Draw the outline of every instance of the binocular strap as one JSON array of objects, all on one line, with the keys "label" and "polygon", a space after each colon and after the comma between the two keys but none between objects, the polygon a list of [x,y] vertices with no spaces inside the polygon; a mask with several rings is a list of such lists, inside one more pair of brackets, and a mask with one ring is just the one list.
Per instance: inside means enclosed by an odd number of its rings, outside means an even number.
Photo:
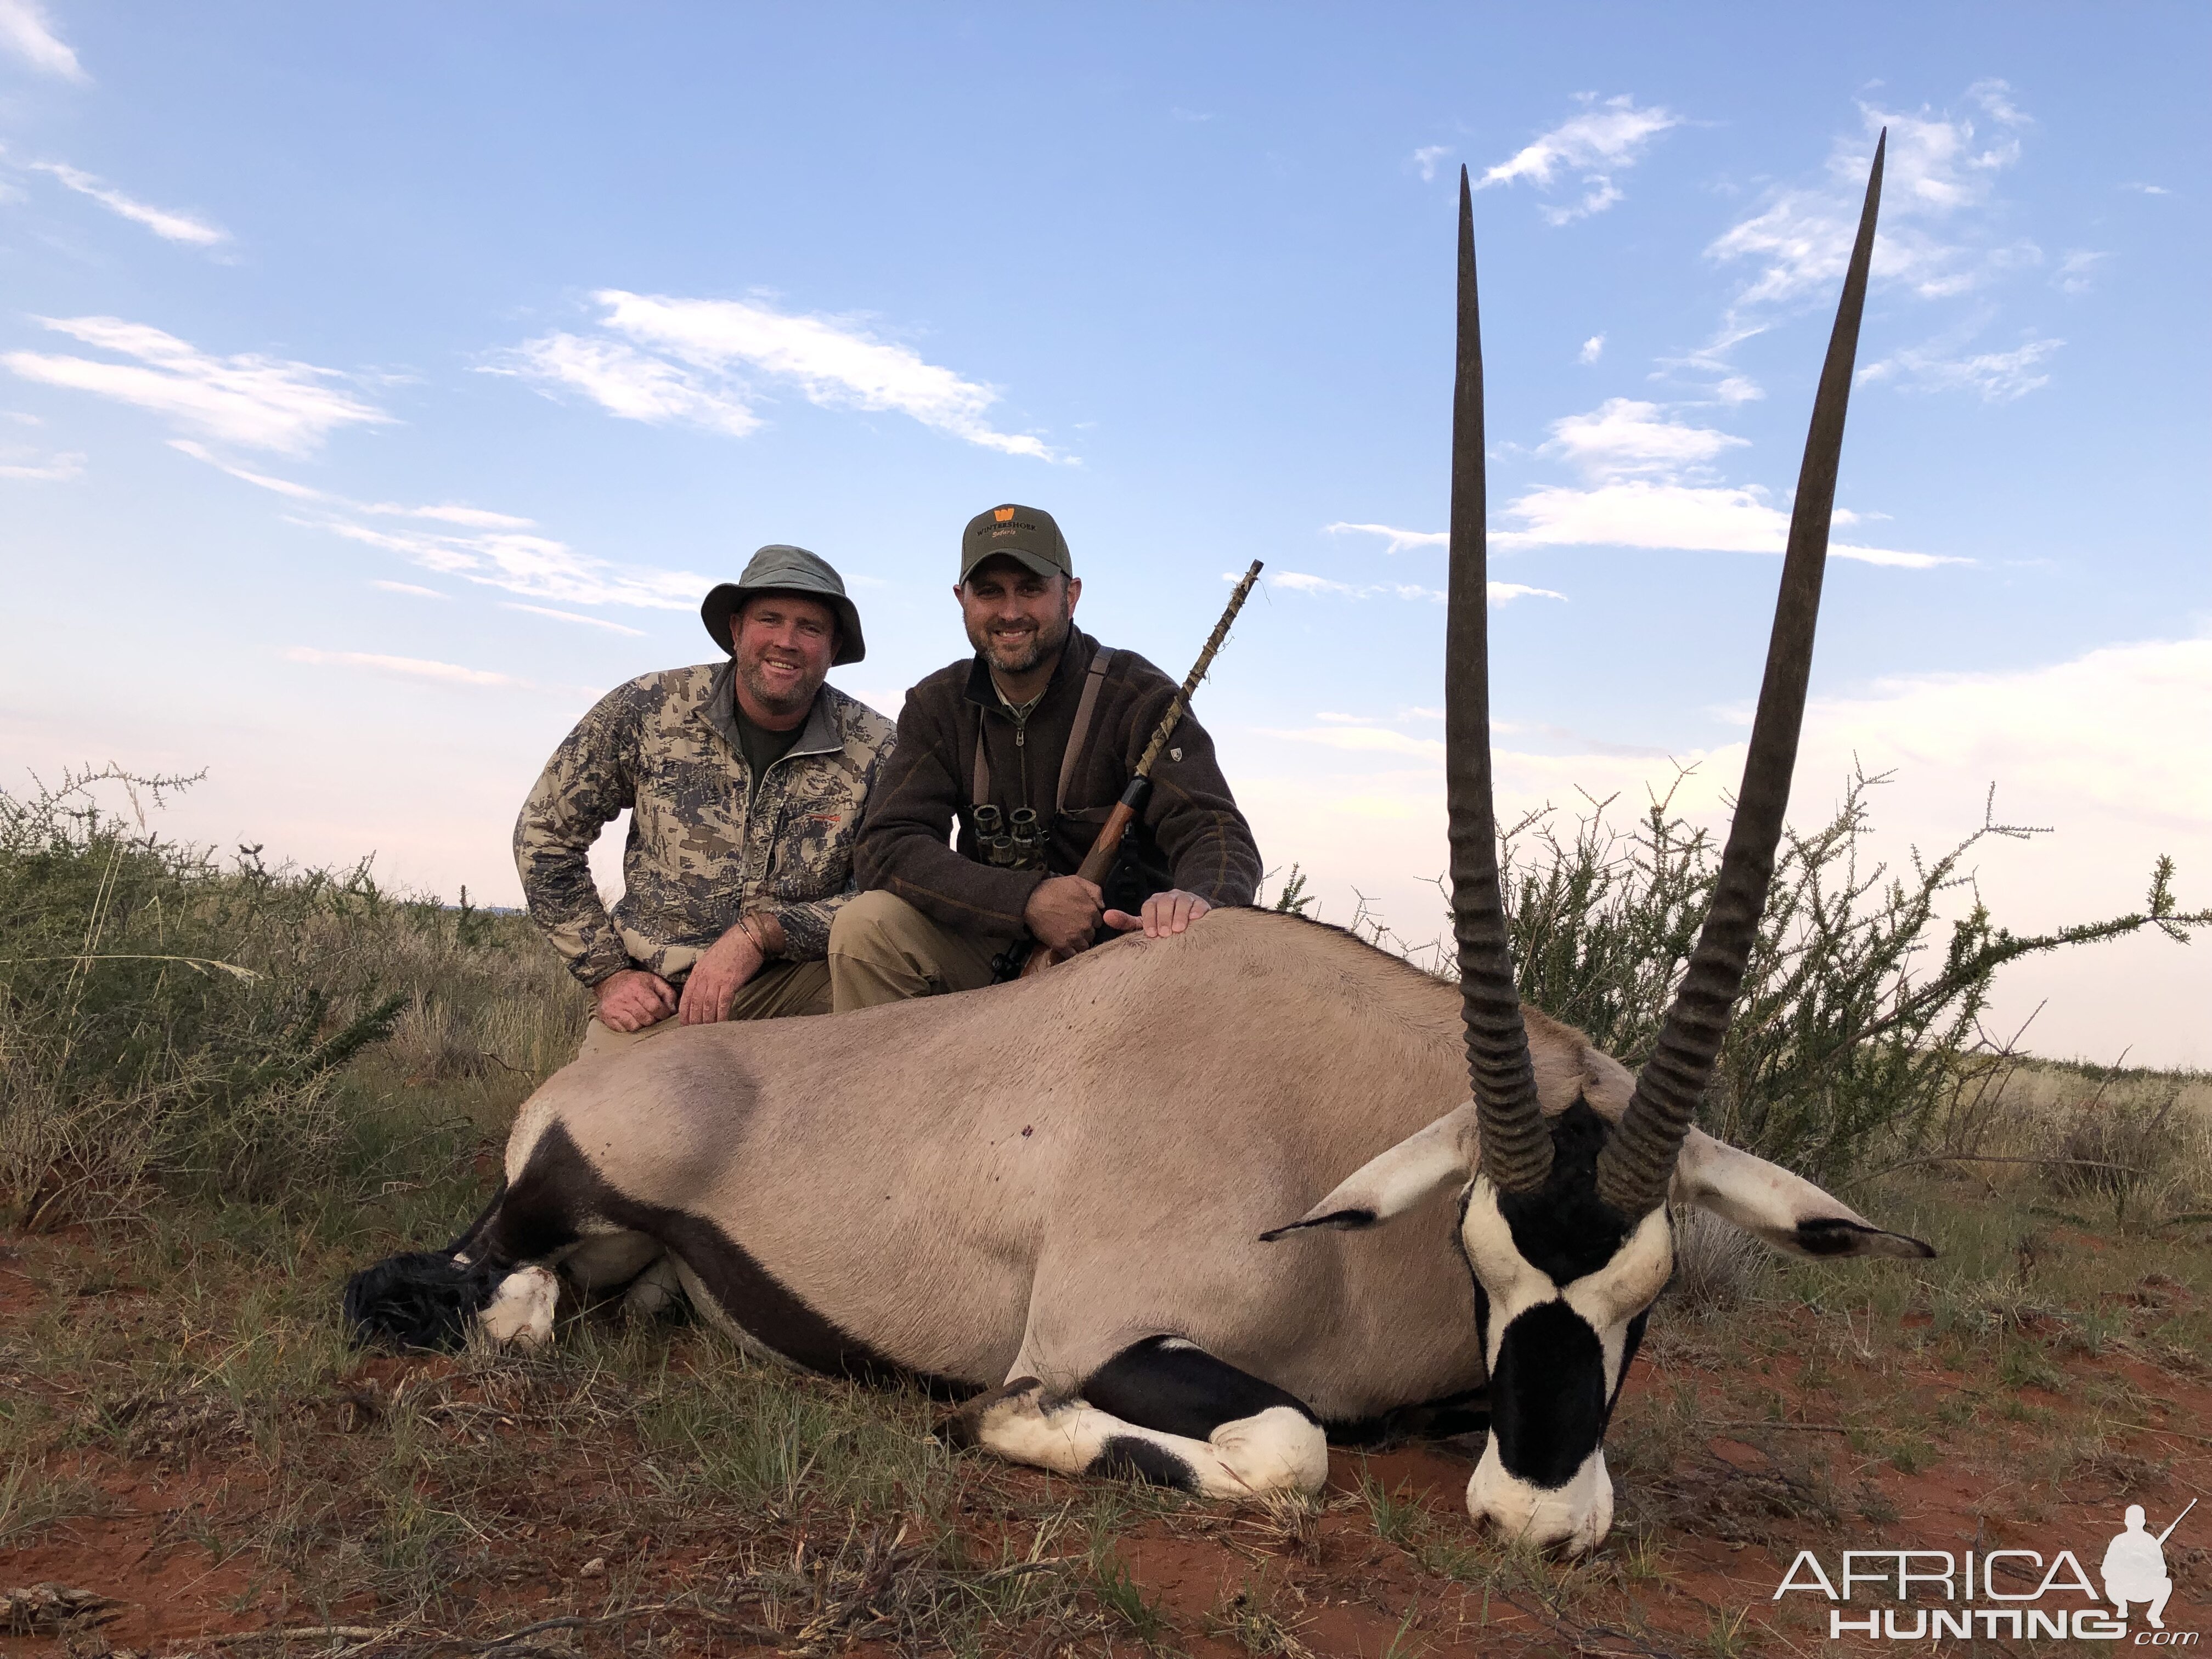
[{"label": "binocular strap", "polygon": [[[1085,747],[1104,674],[1115,653],[1115,649],[1103,647],[1097,650],[1085,678],[1058,777],[1054,811],[1055,819],[1065,810],[1065,802],[1078,762]],[[971,787],[971,805],[981,807],[990,804],[991,776],[982,709],[979,707],[977,743]]]}]

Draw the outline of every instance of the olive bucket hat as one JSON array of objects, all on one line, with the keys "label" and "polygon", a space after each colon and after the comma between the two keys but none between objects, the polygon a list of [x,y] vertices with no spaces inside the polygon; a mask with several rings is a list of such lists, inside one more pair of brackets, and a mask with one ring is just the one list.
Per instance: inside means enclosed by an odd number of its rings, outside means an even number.
[{"label": "olive bucket hat", "polygon": [[790,592],[821,600],[836,613],[840,625],[839,645],[832,666],[862,660],[866,653],[860,618],[837,572],[825,561],[807,550],[790,545],[769,544],[757,550],[737,582],[720,584],[707,595],[701,607],[701,617],[712,639],[726,652],[732,650],[731,619],[745,601],[757,594],[772,592]]}]

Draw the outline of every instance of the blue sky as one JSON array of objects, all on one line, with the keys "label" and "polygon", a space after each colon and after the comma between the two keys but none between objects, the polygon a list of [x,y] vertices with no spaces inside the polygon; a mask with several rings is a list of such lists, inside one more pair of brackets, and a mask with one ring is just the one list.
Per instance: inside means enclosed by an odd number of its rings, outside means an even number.
[{"label": "blue sky", "polygon": [[[1200,702],[1274,866],[1302,861],[1339,921],[1363,895],[1407,939],[1435,934],[1442,847],[1439,704],[1454,182],[1472,167],[1486,310],[1500,778],[1507,809],[1643,791],[1692,763],[1683,804],[1710,816],[1739,769],[1799,447],[1872,131],[1889,124],[1892,169],[1851,426],[1796,816],[1825,816],[1853,761],[1897,775],[1877,802],[1890,855],[1963,836],[1996,782],[1998,817],[2055,831],[1978,861],[1999,920],[2032,928],[2130,908],[2156,852],[2180,859],[2185,902],[2212,899],[2212,600],[2205,580],[2204,64],[2212,23],[2202,7],[1415,8],[125,7],[0,0],[0,560],[10,595],[0,670],[0,759],[9,785],[78,761],[209,772],[170,828],[321,861],[371,851],[398,881],[512,901],[507,826],[543,757],[595,694],[635,673],[709,655],[695,603],[763,541],[799,541],[844,570],[868,619],[872,655],[837,679],[881,708],[963,647],[948,591],[959,526],[1003,498],[1054,510],[1088,580],[1082,622],[1180,673],[1249,558],[1269,574]],[[2013,973],[2001,1006],[2044,1051],[2211,1064],[2212,943],[2134,942]]]}]

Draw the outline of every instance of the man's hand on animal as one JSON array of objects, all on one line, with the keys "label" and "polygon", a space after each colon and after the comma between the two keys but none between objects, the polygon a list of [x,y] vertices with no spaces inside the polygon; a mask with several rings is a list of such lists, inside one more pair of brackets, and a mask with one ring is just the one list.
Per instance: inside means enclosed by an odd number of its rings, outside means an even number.
[{"label": "man's hand on animal", "polygon": [[775,925],[770,919],[749,916],[724,933],[695,963],[683,988],[679,1012],[685,1025],[720,1023],[727,1018],[738,992],[763,968],[776,941],[766,933]]},{"label": "man's hand on animal", "polygon": [[1212,907],[1203,896],[1180,890],[1170,890],[1152,894],[1144,901],[1140,915],[1133,915],[1119,909],[1107,909],[1103,919],[1107,927],[1125,933],[1142,929],[1148,939],[1183,933],[1190,923],[1207,915]]},{"label": "man's hand on animal", "polygon": [[625,1034],[639,1031],[677,1012],[679,1002],[675,988],[658,974],[644,969],[623,969],[611,975],[592,988],[597,1018],[611,1030]]},{"label": "man's hand on animal", "polygon": [[1061,955],[1072,955],[1089,947],[1102,918],[1102,893],[1099,885],[1079,876],[1051,877],[1038,885],[1024,908],[1023,917],[1032,936],[1046,949]]}]

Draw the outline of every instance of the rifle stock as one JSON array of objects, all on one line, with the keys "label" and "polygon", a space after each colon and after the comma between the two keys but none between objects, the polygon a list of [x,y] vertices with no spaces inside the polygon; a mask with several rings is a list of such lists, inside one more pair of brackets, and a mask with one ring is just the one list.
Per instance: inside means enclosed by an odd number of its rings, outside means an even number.
[{"label": "rifle stock", "polygon": [[[1129,829],[1144,811],[1151,792],[1151,769],[1182,717],[1191,696],[1206,673],[1263,567],[1261,561],[1255,560],[1237,586],[1224,612],[1187,678],[1176,692],[1124,789],[1076,873],[1081,878],[1102,887],[1110,872]],[[1031,945],[1018,976],[1027,979],[1066,957]]]}]

